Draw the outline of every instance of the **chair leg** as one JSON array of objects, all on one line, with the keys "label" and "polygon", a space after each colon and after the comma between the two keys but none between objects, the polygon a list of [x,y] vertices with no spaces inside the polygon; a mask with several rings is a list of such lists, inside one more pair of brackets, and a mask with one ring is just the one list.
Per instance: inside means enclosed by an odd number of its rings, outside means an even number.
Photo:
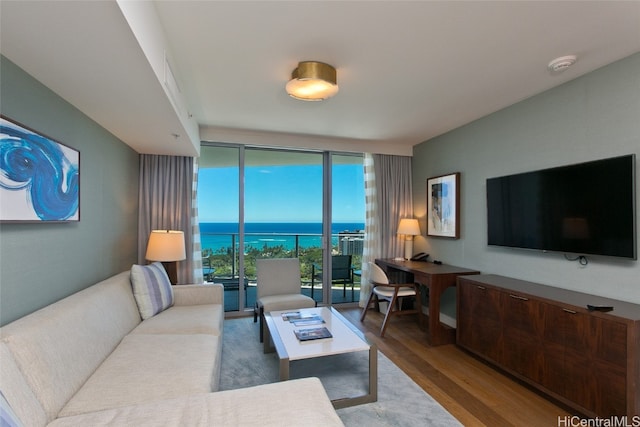
[{"label": "chair leg", "polygon": [[260,321],[260,342],[262,343],[264,340],[264,307],[260,307],[260,315],[259,313]]},{"label": "chair leg", "polygon": [[374,293],[372,289],[369,296],[361,314],[360,319],[361,322],[364,321],[366,315],[373,298],[375,294]]},{"label": "chair leg", "polygon": [[393,314],[394,316],[394,306],[398,303],[398,299],[397,295],[399,290],[396,286],[394,293],[391,299],[388,303],[388,306],[386,314],[381,327],[380,337],[383,338],[386,331],[387,323],[389,319]]}]

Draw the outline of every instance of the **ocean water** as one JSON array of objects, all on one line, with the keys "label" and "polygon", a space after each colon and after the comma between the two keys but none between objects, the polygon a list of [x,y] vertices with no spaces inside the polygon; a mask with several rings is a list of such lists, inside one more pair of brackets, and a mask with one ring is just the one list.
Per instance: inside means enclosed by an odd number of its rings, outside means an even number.
[{"label": "ocean water", "polygon": [[[251,248],[260,249],[266,246],[278,246],[283,245],[286,249],[291,250],[295,248],[297,234],[300,248],[321,247],[322,223],[245,223],[245,250]],[[202,249],[210,249],[215,251],[232,247],[232,236],[235,237],[235,242],[237,246],[238,234],[238,223],[200,223],[201,243]],[[344,232],[364,232],[364,223],[333,223],[332,228],[332,245],[338,245],[338,234]]]}]

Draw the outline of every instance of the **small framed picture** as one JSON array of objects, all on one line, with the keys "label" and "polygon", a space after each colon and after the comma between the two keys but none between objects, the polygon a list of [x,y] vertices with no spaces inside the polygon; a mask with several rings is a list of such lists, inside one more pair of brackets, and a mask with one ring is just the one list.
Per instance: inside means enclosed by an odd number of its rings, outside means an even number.
[{"label": "small framed picture", "polygon": [[5,117],[0,115],[0,222],[76,222],[80,220],[80,171],[79,167],[80,157],[79,151],[73,149]]},{"label": "small framed picture", "polygon": [[427,236],[443,237],[457,239],[460,237],[459,221],[460,216],[459,207],[460,197],[459,193],[460,177],[460,172],[429,178],[427,181]]}]

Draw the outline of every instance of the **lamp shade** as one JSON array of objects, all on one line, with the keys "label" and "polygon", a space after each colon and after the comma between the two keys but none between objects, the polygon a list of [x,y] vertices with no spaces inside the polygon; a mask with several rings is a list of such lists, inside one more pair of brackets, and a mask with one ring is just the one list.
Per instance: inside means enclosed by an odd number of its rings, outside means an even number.
[{"label": "lamp shade", "polygon": [[398,227],[397,234],[404,235],[412,235],[410,236],[420,235],[420,230],[418,220],[414,219],[405,218],[401,219]]},{"label": "lamp shade", "polygon": [[335,68],[330,65],[321,62],[309,61],[305,61],[299,63],[297,68],[293,70],[291,78],[286,86],[286,90],[289,95],[296,99],[308,101],[320,101],[332,97],[338,92],[339,88],[337,84],[337,76]]},{"label": "lamp shade", "polygon": [[152,230],[150,234],[145,257],[147,260],[164,262],[184,260],[186,258],[184,234],[182,231],[168,230]]}]

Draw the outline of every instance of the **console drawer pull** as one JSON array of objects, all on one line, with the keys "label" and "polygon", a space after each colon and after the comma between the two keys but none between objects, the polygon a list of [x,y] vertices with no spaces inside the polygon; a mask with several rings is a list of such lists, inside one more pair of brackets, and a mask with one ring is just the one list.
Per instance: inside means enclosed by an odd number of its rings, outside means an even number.
[{"label": "console drawer pull", "polygon": [[487,289],[483,286],[477,285],[477,289],[481,290],[485,290]]},{"label": "console drawer pull", "polygon": [[577,314],[577,312],[576,311],[565,308],[563,308],[563,311],[570,314]]},{"label": "console drawer pull", "polygon": [[510,297],[516,299],[524,301],[528,301],[528,298],[512,294],[510,294]]}]

